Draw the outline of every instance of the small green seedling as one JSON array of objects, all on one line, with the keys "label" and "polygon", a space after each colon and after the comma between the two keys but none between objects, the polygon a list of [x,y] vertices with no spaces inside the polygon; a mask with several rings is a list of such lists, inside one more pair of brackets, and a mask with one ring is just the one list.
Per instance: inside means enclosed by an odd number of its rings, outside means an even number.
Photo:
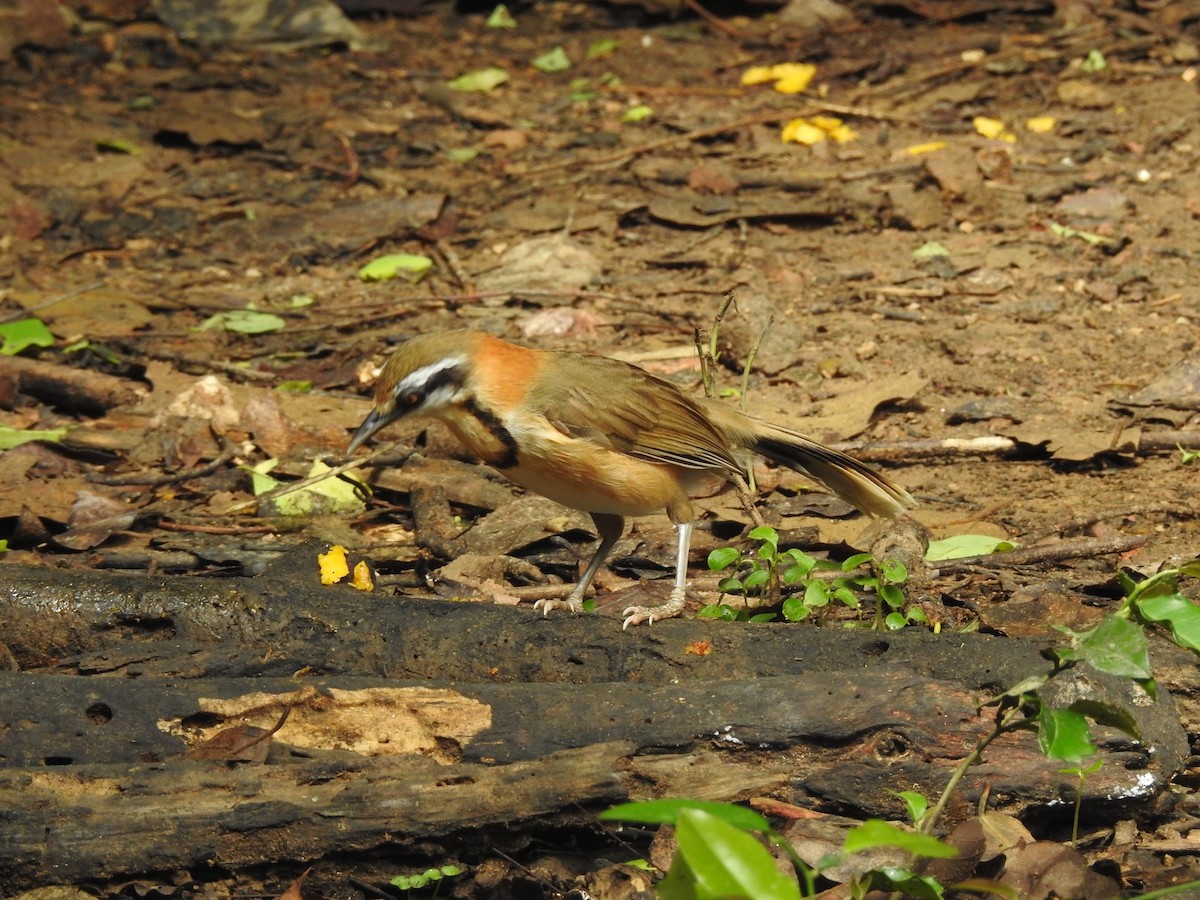
[{"label": "small green seedling", "polygon": [[[787,621],[798,621],[814,615],[835,600],[855,610],[860,606],[859,592],[866,591],[879,596],[874,628],[902,629],[908,622],[925,622],[924,612],[917,608],[906,610],[903,586],[908,576],[906,568],[896,560],[876,561],[869,553],[857,554],[840,563],[813,557],[796,548],[780,552],[778,531],[768,526],[760,526],[749,533],[749,539],[759,542],[756,549],[743,553],[732,547],[717,548],[707,557],[710,570],[720,572],[733,570],[717,584],[721,593],[761,596],[773,605],[786,593],[781,610]],[[766,620],[770,614],[749,615],[746,610],[736,611],[724,603],[702,609],[700,615],[707,618]],[[873,566],[874,572],[855,572],[863,566]],[[842,573],[833,577],[821,577],[817,572]]]},{"label": "small green seedling", "polygon": [[446,865],[438,868],[427,869],[422,872],[408,875],[399,875],[390,880],[389,884],[402,890],[412,890],[424,888],[439,881],[444,878],[462,874],[463,870],[455,865]]},{"label": "small green seedling", "polygon": [[[850,855],[883,847],[896,847],[917,857],[946,858],[957,855],[957,850],[929,835],[913,832],[874,818],[846,832],[841,850],[812,867],[803,861],[793,846],[757,811],[732,804],[669,798],[659,800],[622,804],[601,814],[601,820],[674,825],[677,850],[665,878],[655,887],[662,900],[696,900],[700,898],[751,897],[761,900],[795,900],[816,895],[816,880],[822,869],[842,864]],[[869,888],[905,892],[905,896],[940,898],[944,888],[934,879],[916,875],[902,867],[888,867],[870,871],[851,884],[851,896],[863,896]],[[766,845],[774,846],[787,855],[799,877],[800,883],[781,873]]]}]

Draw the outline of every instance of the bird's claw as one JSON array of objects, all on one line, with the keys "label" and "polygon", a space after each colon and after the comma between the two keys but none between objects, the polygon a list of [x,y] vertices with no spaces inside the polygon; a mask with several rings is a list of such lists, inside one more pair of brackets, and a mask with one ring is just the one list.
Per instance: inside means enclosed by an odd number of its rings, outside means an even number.
[{"label": "bird's claw", "polygon": [[542,611],[544,616],[548,616],[553,609],[564,608],[571,612],[580,612],[583,607],[583,602],[581,598],[572,596],[565,599],[559,598],[544,598],[537,600],[534,604],[534,609]]}]

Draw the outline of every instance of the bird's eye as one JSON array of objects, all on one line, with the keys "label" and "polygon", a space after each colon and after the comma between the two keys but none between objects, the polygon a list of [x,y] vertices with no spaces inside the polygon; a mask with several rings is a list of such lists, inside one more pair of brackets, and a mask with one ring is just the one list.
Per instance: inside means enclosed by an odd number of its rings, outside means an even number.
[{"label": "bird's eye", "polygon": [[418,391],[413,390],[405,393],[398,399],[401,405],[408,408],[415,407],[420,404],[423,399],[423,395]]}]

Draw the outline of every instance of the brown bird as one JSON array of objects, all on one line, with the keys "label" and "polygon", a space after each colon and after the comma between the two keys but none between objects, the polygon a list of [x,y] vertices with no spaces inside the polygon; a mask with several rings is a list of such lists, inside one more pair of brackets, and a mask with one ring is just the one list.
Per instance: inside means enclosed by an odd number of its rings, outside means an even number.
[{"label": "brown bird", "polygon": [[600,541],[580,580],[565,600],[540,600],[536,605],[546,613],[559,606],[580,611],[585,593],[623,531],[625,518],[665,511],[679,532],[675,585],[665,606],[626,608],[623,627],[675,616],[684,608],[690,534],[697,514],[688,493],[709,474],[738,479],[747,469],[736,453],[748,449],[815,479],[867,514],[895,517],[915,503],[908,492],[860,462],[792,430],[747,416],[724,404],[691,399],[672,384],[626,362],[582,353],[528,349],[480,332],[458,330],[415,336],[386,361],[375,389],[375,407],[349,441],[351,452],[390,423],[412,415],[442,420],[469,451],[523,487],[592,516]]}]

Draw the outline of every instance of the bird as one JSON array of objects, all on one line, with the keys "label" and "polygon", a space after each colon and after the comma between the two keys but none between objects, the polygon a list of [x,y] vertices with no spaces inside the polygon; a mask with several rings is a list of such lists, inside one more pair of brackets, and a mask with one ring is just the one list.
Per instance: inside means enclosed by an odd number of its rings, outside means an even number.
[{"label": "bird", "polygon": [[676,616],[685,608],[690,540],[697,514],[690,494],[714,474],[736,483],[746,475],[749,450],[815,479],[866,514],[894,518],[916,503],[906,490],[863,463],[791,429],[746,415],[726,403],[689,398],[678,386],[628,362],[581,352],[529,348],[477,330],[456,329],[419,334],[399,346],[383,364],[374,391],[374,406],[349,441],[349,454],[393,422],[417,417],[442,421],[471,453],[520,486],[592,516],[599,542],[577,583],[566,598],[542,599],[534,605],[546,614],[559,607],[580,612],[586,592],[624,530],[626,518],[665,512],[678,532],[674,585],[665,605],[624,609],[622,628]]}]

